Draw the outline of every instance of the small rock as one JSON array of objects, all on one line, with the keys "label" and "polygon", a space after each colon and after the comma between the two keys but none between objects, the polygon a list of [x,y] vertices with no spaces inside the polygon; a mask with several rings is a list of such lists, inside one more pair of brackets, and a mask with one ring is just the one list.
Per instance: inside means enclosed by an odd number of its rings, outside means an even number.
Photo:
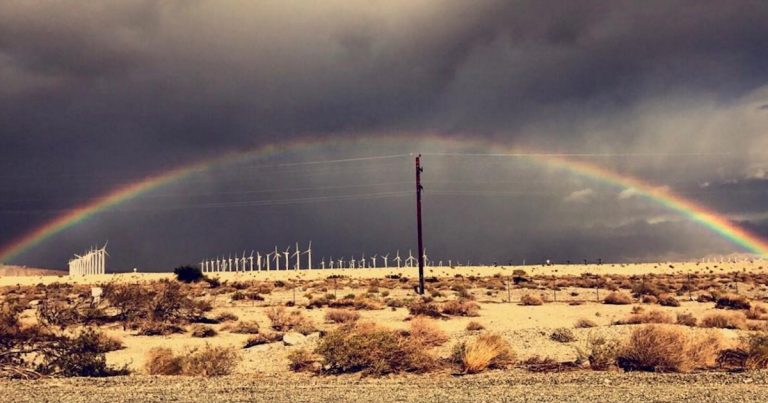
[{"label": "small rock", "polygon": [[307,337],[299,333],[295,332],[290,332],[283,335],[283,343],[288,346],[292,346],[304,343]]}]

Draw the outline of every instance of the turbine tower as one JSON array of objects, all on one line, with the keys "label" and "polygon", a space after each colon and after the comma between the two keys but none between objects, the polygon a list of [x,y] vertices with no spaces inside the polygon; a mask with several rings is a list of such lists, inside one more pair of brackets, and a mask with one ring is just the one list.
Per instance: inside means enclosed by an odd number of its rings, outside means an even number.
[{"label": "turbine tower", "polygon": [[285,270],[289,270],[289,261],[290,247],[289,245],[283,253],[285,257]]},{"label": "turbine tower", "polygon": [[394,260],[396,261],[398,269],[399,268],[401,268],[401,262],[402,260],[399,253],[399,250],[397,250],[396,256]]},{"label": "turbine tower", "polygon": [[297,241],[295,252],[290,256],[295,257],[295,265],[294,269],[296,270],[300,270],[300,259],[301,253],[298,246],[298,242]]},{"label": "turbine tower", "polygon": [[388,268],[388,259],[389,253],[386,253],[388,254],[382,256],[384,266],[382,267],[387,268]]},{"label": "turbine tower", "polygon": [[309,243],[308,248],[305,252],[302,252],[308,256],[308,262],[307,269],[310,270],[312,269],[312,250],[311,245],[312,247],[312,242],[310,239]]}]

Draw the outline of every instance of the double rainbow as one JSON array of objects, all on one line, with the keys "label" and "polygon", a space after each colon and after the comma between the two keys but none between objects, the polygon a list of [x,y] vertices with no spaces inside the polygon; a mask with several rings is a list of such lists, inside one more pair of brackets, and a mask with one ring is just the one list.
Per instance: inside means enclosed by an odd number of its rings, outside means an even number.
[{"label": "double rainbow", "polygon": [[[499,152],[498,156],[519,156],[529,158],[533,161],[571,172],[594,180],[626,189],[632,189],[636,194],[654,201],[702,225],[749,252],[768,257],[768,242],[740,227],[723,215],[671,191],[635,177],[615,172],[596,164],[564,155],[537,153],[510,148],[484,140],[436,135],[419,135],[418,140],[446,142],[451,145],[476,148],[481,147]],[[227,153],[217,157],[196,162],[153,175],[120,187],[71,210],[28,232],[0,249],[0,261],[9,262],[55,235],[88,219],[97,213],[104,211],[156,189],[182,180],[190,176],[216,167],[289,151],[297,151],[319,145],[330,145],[345,140],[330,137],[326,138],[303,138],[280,144],[269,144],[244,152]],[[367,139],[371,141],[394,142],[414,139],[401,134],[381,139]]]}]

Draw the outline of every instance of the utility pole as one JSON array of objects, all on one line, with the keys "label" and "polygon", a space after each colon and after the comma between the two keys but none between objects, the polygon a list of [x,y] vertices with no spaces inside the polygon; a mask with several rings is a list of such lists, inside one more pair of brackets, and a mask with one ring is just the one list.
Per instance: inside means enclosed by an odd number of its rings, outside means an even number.
[{"label": "utility pole", "polygon": [[417,226],[418,248],[419,281],[419,286],[418,291],[420,295],[423,295],[425,290],[424,279],[424,257],[422,231],[422,218],[421,195],[423,188],[421,185],[421,173],[424,171],[420,164],[421,153],[415,158],[416,176],[417,213]]}]

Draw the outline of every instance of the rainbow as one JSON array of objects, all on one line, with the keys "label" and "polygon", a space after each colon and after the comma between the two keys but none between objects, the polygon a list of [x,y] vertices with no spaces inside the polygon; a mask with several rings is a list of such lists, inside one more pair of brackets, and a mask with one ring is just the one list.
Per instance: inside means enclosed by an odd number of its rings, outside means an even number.
[{"label": "rainbow", "polygon": [[399,141],[438,141],[461,147],[480,147],[498,151],[494,154],[432,154],[436,155],[522,157],[598,181],[632,191],[636,194],[645,197],[698,223],[749,252],[768,257],[768,242],[736,225],[726,217],[691,200],[676,194],[667,189],[634,177],[613,171],[599,165],[563,154],[539,153],[507,147],[487,140],[431,134],[417,136],[391,135],[384,138],[343,139],[331,137],[321,138],[300,138],[291,142],[268,144],[246,151],[224,153],[216,157],[177,167],[117,188],[85,204],[68,211],[28,232],[0,249],[0,261],[9,262],[53,236],[84,221],[97,214],[154,190],[216,167],[291,151],[297,151],[314,146],[344,142],[374,141],[392,143]]}]

